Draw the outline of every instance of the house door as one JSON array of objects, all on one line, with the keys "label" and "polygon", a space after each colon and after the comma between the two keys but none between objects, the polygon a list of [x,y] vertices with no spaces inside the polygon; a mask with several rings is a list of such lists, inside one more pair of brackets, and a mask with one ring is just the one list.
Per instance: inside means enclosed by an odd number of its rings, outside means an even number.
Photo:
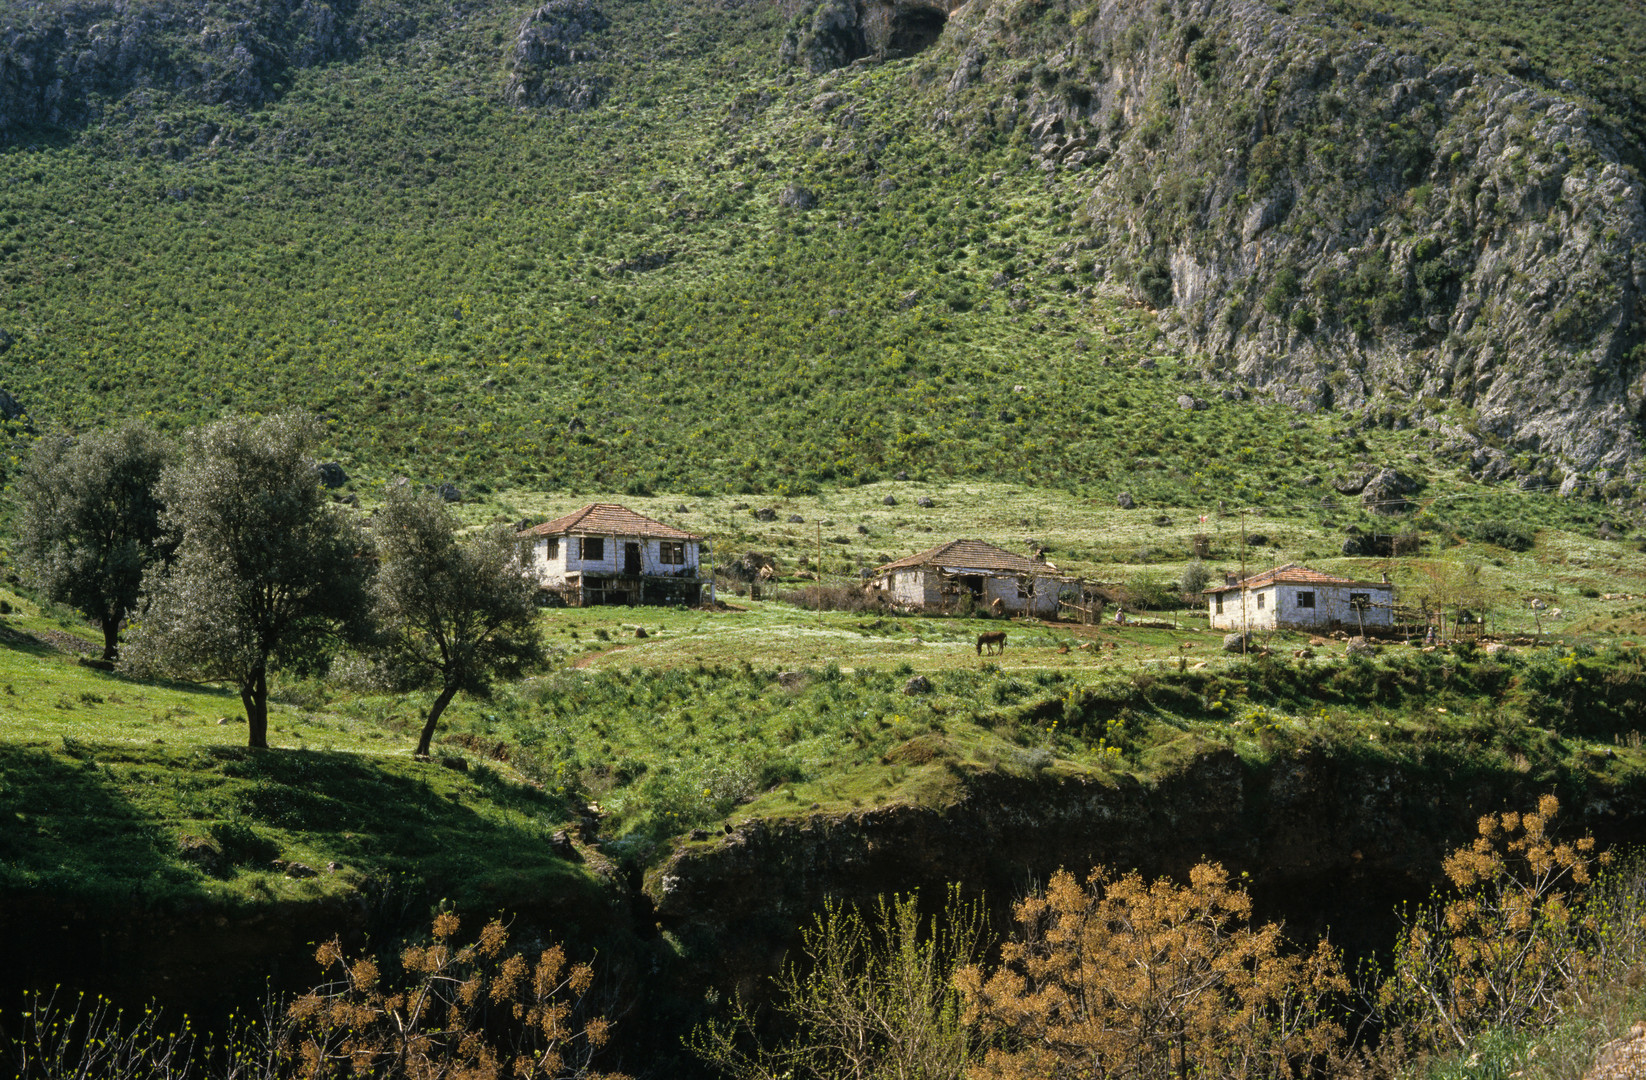
[{"label": "house door", "polygon": [[639,542],[627,542],[625,546],[624,561],[624,574],[628,576],[637,576],[641,574],[641,556]]}]

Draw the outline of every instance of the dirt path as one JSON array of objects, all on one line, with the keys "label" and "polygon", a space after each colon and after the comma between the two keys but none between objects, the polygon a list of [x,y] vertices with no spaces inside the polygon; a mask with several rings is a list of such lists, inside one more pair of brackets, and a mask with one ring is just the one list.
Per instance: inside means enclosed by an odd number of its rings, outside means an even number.
[{"label": "dirt path", "polygon": [[624,651],[632,647],[627,645],[618,645],[609,649],[594,653],[585,653],[572,662],[572,668],[584,668],[595,661],[618,652]]}]

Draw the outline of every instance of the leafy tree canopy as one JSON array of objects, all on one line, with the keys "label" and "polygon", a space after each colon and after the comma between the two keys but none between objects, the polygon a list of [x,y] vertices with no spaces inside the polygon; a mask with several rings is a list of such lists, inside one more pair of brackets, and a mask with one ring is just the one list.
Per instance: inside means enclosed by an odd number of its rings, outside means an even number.
[{"label": "leafy tree canopy", "polygon": [[155,488],[172,452],[170,444],[143,423],[130,422],[115,430],[94,432],[76,440],[49,438],[40,441],[18,485],[21,520],[19,553],[23,567],[37,588],[53,601],[67,603],[103,626],[105,660],[115,659],[120,624],[136,606],[145,570],[170,555],[161,524],[162,505]]},{"label": "leafy tree canopy", "polygon": [[427,755],[439,716],[459,691],[485,694],[494,675],[513,675],[541,655],[535,599],[539,587],[524,559],[520,543],[506,526],[458,539],[454,520],[439,498],[402,485],[391,488],[376,525],[381,568],[373,585],[375,613],[392,664],[415,679],[440,687],[420,736],[418,753]]},{"label": "leafy tree canopy", "polygon": [[163,521],[178,551],[173,565],[153,568],[145,578],[143,617],[128,651],[128,662],[135,668],[230,681],[238,687],[247,713],[250,746],[267,746],[267,675],[270,667],[311,662],[341,640],[363,636],[368,564],[361,532],[345,510],[326,502],[310,452],[320,428],[309,416],[293,414],[261,418],[231,417],[189,434],[183,461],[163,472],[160,489],[167,508]]}]

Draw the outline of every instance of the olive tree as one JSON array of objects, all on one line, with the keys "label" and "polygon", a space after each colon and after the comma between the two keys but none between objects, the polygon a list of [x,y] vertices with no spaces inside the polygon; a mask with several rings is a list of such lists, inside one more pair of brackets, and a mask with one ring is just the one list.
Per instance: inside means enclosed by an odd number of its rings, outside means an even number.
[{"label": "olive tree", "polygon": [[391,488],[375,523],[380,568],[372,587],[375,619],[391,667],[416,682],[438,688],[419,737],[417,754],[428,755],[438,719],[459,691],[484,694],[495,676],[513,674],[542,655],[535,598],[539,587],[524,558],[522,545],[506,526],[459,538],[454,520],[440,499],[402,487]]},{"label": "olive tree", "polygon": [[78,439],[50,438],[41,440],[17,483],[20,508],[19,562],[31,583],[52,601],[68,604],[102,626],[105,660],[115,660],[121,623],[137,605],[144,572],[169,554],[161,523],[162,504],[155,488],[173,448],[148,426],[133,421],[113,431],[90,433]]},{"label": "olive tree", "polygon": [[189,434],[182,461],[164,471],[159,489],[166,506],[163,522],[177,548],[172,564],[151,569],[144,579],[143,604],[126,654],[129,667],[188,677],[225,680],[237,686],[246,711],[250,747],[267,747],[268,676],[271,668],[311,658],[345,640],[360,637],[365,625],[369,553],[362,534],[347,511],[326,501],[310,451],[318,436],[319,424],[305,415],[225,419]]}]

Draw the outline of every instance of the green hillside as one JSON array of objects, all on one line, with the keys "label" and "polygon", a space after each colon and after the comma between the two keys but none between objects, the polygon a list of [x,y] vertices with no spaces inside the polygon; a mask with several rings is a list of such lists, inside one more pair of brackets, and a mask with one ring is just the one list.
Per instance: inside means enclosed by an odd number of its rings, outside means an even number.
[{"label": "green hillside", "polygon": [[[600,91],[590,109],[508,105],[513,41],[530,9],[497,5],[344,10],[353,44],[306,66],[295,38],[254,104],[188,86],[91,92],[85,123],[11,128],[0,156],[0,279],[6,288],[0,378],[37,430],[80,430],[139,413],[173,429],[223,413],[303,406],[331,420],[334,451],[351,470],[379,477],[402,471],[480,492],[499,485],[599,491],[800,492],[898,474],[999,479],[1110,496],[1120,487],[1159,501],[1320,497],[1301,479],[1368,450],[1341,423],[1220,396],[1207,362],[1169,346],[1124,285],[1094,282],[1071,189],[1041,172],[1021,131],[961,136],[931,118],[943,102],[938,70],[920,56],[812,78],[777,68],[778,43],[791,14],[772,5],[626,1],[604,5],[610,26],[586,37],[596,56],[561,66]],[[171,44],[165,73],[187,69],[187,44]],[[1176,415],[1184,392],[1210,403],[1206,412]]]}]

